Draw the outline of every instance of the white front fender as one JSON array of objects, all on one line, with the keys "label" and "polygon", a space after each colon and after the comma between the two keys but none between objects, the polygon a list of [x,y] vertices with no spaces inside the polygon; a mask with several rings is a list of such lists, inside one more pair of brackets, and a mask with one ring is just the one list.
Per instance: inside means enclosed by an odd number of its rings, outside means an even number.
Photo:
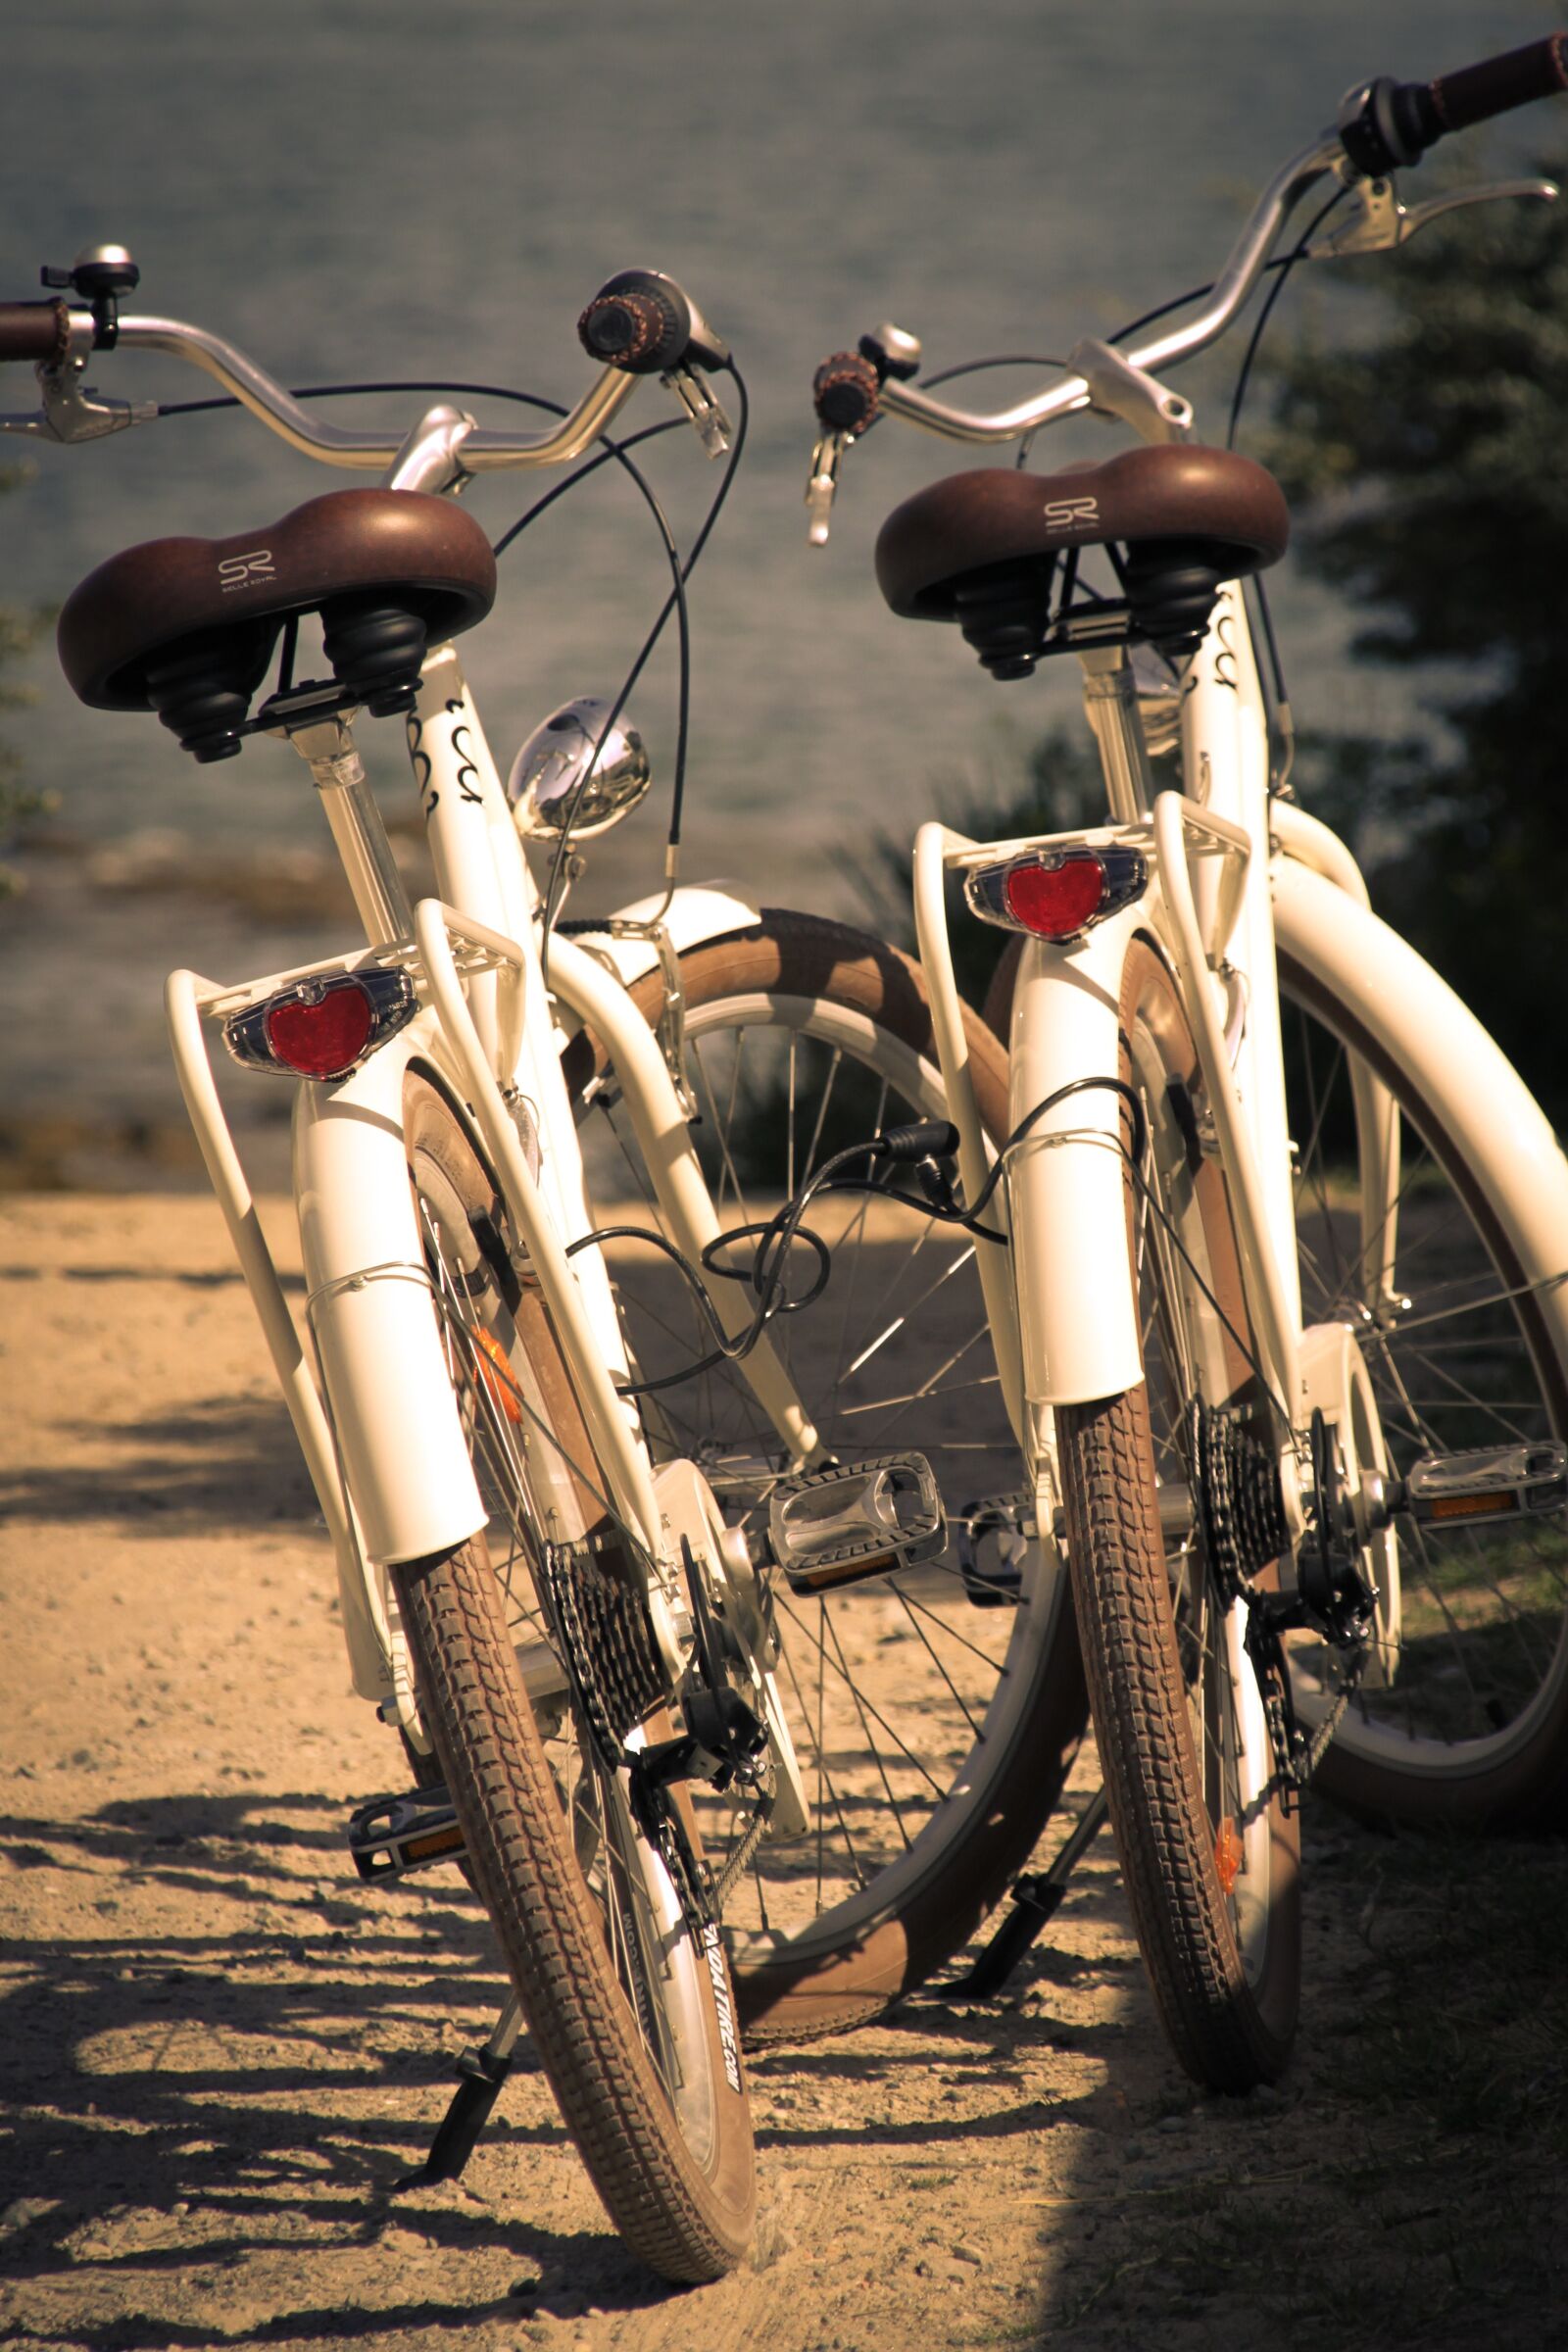
[{"label": "white front fender", "polygon": [[416,1558],[456,1545],[483,1526],[485,1518],[448,1372],[408,1174],[403,1119],[404,1074],[411,1058],[429,1052],[435,1017],[427,1011],[340,1085],[302,1084],[297,1093],[293,1136],[295,1182],[310,1316],[345,1476],[371,1560],[383,1562]]},{"label": "white front fender", "polygon": [[[1040,1120],[1010,1156],[1008,1186],[1024,1394],[1031,1406],[1084,1402],[1119,1394],[1143,1380],[1143,1367],[1129,1258],[1121,1097],[1112,1087],[1078,1087]],[[1032,937],[1024,944],[1011,1007],[1009,1133],[1040,1103],[1088,1075],[1120,1076],[1118,1018],[1123,965],[1139,913],[1134,906],[1101,924],[1070,952]]]}]

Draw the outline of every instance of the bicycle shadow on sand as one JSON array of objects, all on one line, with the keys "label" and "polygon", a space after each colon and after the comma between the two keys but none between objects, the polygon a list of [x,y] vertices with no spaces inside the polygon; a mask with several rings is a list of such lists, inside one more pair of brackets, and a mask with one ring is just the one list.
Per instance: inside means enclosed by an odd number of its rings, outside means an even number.
[{"label": "bicycle shadow on sand", "polygon": [[33,1461],[8,1474],[0,1484],[0,1498],[9,1512],[45,1528],[100,1525],[119,1535],[155,1537],[229,1533],[237,1526],[303,1530],[319,1525],[319,1508],[280,1401],[231,1396],[162,1414],[139,1413],[117,1422],[104,1416],[60,1424],[51,1459]]},{"label": "bicycle shadow on sand", "polygon": [[1200,2092],[1169,2061],[1134,2082],[1120,2129],[1056,2195],[1041,2197],[1039,2340],[1093,2352],[1150,2340],[1183,2352],[1251,2352],[1256,2344],[1419,2346],[1428,2352],[1537,2345],[1559,2339],[1568,2300],[1568,2254],[1561,2231],[1568,2003],[1560,1957],[1568,1932],[1568,1841],[1392,1834],[1358,1824],[1309,1796],[1302,1821],[1306,1899],[1302,2016],[1296,2052],[1278,2085],[1236,2100]]},{"label": "bicycle shadow on sand", "polygon": [[[598,2303],[636,2308],[667,2293],[601,2229],[556,2228],[462,2182],[409,2187],[451,2091],[454,2055],[488,2032],[504,1990],[488,1924],[455,1872],[431,1873],[413,1899],[345,1879],[340,1807],[319,1793],[247,1793],[113,1802],[77,1821],[15,1810],[0,1819],[0,1859],[47,1894],[61,1927],[10,1940],[0,2024],[12,2132],[0,2239],[11,2294],[0,2306],[19,2338],[95,2346],[340,2337],[579,2310],[586,2280]],[[576,2171],[578,2162],[525,2047],[485,2147],[514,2162],[536,2152]],[[366,2308],[315,2302],[325,2278],[352,2271]],[[418,2275],[450,2261],[466,2275],[447,2296]],[[498,2265],[508,2273],[501,2293],[483,2291]]]}]

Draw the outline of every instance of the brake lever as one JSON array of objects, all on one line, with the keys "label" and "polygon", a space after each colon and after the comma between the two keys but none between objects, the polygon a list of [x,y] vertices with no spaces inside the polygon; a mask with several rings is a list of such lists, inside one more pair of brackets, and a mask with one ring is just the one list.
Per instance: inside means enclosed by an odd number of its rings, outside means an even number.
[{"label": "brake lever", "polygon": [[1375,180],[1356,179],[1349,188],[1359,208],[1355,216],[1312,242],[1306,249],[1306,259],[1343,258],[1391,250],[1404,244],[1436,218],[1464,207],[1508,198],[1554,200],[1559,192],[1555,183],[1542,178],[1520,179],[1449,193],[1409,209],[1400,201],[1393,174]]},{"label": "brake lever", "polygon": [[70,361],[62,370],[38,370],[43,392],[43,408],[31,413],[0,415],[0,432],[46,439],[61,445],[98,438],[157,418],[160,405],[101,398],[74,372],[79,364]]},{"label": "brake lever", "polygon": [[844,452],[854,436],[843,432],[831,431],[822,435],[814,445],[805,499],[808,512],[808,544],[814,547],[826,546],[829,538],[831,511],[838,484],[839,466]]},{"label": "brake lever", "polygon": [[[73,305],[69,313],[69,337],[66,356],[54,366],[39,366],[35,370],[44,402],[39,411],[0,415],[0,431],[68,444],[98,438],[155,418],[159,413],[158,403],[133,403],[102,397],[83,381],[84,370],[96,345],[97,325],[93,312]],[[50,283],[66,275],[62,272],[45,272]]]},{"label": "brake lever", "polygon": [[722,458],[730,448],[733,437],[733,427],[725,411],[712,392],[706,377],[687,365],[683,364],[664,371],[662,380],[679,399],[710,461]]}]

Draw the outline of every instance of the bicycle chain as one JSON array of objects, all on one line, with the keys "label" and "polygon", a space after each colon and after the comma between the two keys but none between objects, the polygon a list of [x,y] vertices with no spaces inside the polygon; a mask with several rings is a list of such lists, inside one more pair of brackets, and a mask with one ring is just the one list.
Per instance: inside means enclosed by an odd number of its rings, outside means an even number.
[{"label": "bicycle chain", "polygon": [[[1358,1651],[1337,1692],[1333,1706],[1308,1743],[1298,1729],[1296,1748],[1289,1768],[1278,1763],[1268,1782],[1237,1819],[1237,1831],[1243,1831],[1265,1813],[1277,1794],[1281,1798],[1283,1811],[1290,1813],[1301,1790],[1312,1779],[1359,1684],[1372,1652],[1369,1642]],[[1271,1744],[1275,1727],[1270,1719]]]},{"label": "bicycle chain", "polygon": [[755,1853],[772,1810],[776,1784],[770,1755],[754,1777],[759,1803],[740,1843],[716,1881],[708,1863],[697,1857],[667,1788],[654,1786],[640,1770],[638,1753],[626,1747],[624,1734],[669,1696],[642,1594],[603,1567],[585,1546],[563,1544],[544,1547],[543,1577],[549,1608],[570,1683],[595,1748],[609,1771],[627,1770],[639,1826],[659,1850],[688,1919],[698,1934],[720,1919],[725,1898]]},{"label": "bicycle chain", "polygon": [[1188,1435],[1196,1502],[1208,1564],[1225,1601],[1249,1598],[1254,1577],[1281,1555],[1290,1544],[1277,1465],[1269,1448],[1244,1425],[1242,1414],[1229,1408],[1208,1408],[1196,1396],[1188,1407]]},{"label": "bicycle chain", "polygon": [[1277,1611],[1253,1580],[1290,1547],[1277,1463],[1266,1446],[1244,1425],[1242,1414],[1228,1408],[1210,1408],[1195,1397],[1188,1407],[1187,1430],[1196,1513],[1209,1568],[1222,1598],[1230,1605],[1240,1600],[1249,1612],[1244,1645],[1257,1680],[1276,1768],[1243,1818],[1250,1821],[1278,1795],[1288,1812],[1315,1773],[1365,1668],[1369,1650],[1363,1643],[1352,1658],[1330,1714],[1309,1741],[1298,1721]]},{"label": "bicycle chain", "polygon": [[737,1846],[713,1885],[712,1901],[715,1914],[720,1917],[729,1892],[748,1867],[761,1838],[773,1809],[776,1791],[776,1776],[771,1754],[766,1753],[753,1777],[757,1794],[757,1807]]}]

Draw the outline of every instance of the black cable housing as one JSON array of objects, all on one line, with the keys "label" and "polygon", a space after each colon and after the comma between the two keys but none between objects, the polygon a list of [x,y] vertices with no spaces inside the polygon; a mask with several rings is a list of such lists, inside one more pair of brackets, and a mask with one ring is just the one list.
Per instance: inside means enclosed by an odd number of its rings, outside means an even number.
[{"label": "black cable housing", "polygon": [[[1119,1077],[1093,1075],[1073,1079],[1032,1107],[1004,1142],[973,1206],[960,1208],[937,1166],[937,1155],[949,1157],[956,1146],[956,1132],[945,1122],[921,1122],[847,1148],[832,1155],[770,1220],[745,1223],[716,1235],[702,1250],[701,1271],[664,1236],[648,1228],[623,1226],[596,1229],[567,1246],[567,1257],[592,1245],[631,1239],[658,1248],[678,1267],[719,1345],[680,1371],[640,1382],[617,1384],[617,1395],[634,1397],[668,1389],[725,1362],[743,1361],[775,1316],[802,1311],[820,1296],[831,1276],[832,1250],[802,1220],[812,1199],[823,1193],[874,1194],[1003,1247],[1009,1237],[980,1222],[1011,1155],[1048,1112],[1080,1092],[1105,1088],[1121,1096],[1132,1108],[1132,1136],[1125,1148],[1136,1179],[1148,1147],[1147,1117],[1134,1088]],[[728,1338],[703,1283],[703,1275],[749,1284],[759,1300],[751,1322],[744,1332]],[[937,1182],[919,1199],[893,1190],[890,1183],[840,1177],[838,1172],[863,1159],[888,1161],[890,1178],[911,1160],[922,1174],[933,1171]],[[818,1270],[809,1288],[794,1299],[782,1296],[789,1252],[798,1240],[816,1252]],[[730,1266],[718,1262],[719,1252],[757,1237],[750,1265]]]}]

